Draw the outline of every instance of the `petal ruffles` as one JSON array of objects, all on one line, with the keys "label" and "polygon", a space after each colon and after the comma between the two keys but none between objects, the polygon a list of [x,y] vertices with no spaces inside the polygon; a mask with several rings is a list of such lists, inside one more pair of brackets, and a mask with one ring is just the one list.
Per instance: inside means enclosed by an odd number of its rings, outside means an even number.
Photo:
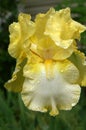
[{"label": "petal ruffles", "polygon": [[[70,109],[78,102],[80,94],[80,89],[79,85],[75,83],[78,79],[79,78],[79,74],[77,69],[72,63],[68,61],[64,61],[62,64],[59,62],[52,63],[51,61],[47,61],[45,64],[41,63],[33,65],[28,65],[24,66],[27,68],[28,66],[28,69],[25,69],[24,73],[25,79],[23,86],[22,91],[21,93],[22,97],[24,103],[29,109],[37,111],[45,112],[49,110],[50,111],[50,115],[52,115],[54,116],[58,114],[58,110],[68,110]],[[72,77],[71,73],[73,72],[75,73]]]},{"label": "petal ruffles", "polygon": [[19,22],[15,22],[9,26],[10,38],[10,43],[8,49],[9,54],[13,57],[15,58],[24,57],[25,57],[25,53],[27,46],[29,49],[30,44],[30,40],[29,38],[31,37],[35,30],[35,24],[29,19],[31,19],[30,15],[21,13],[18,18]]}]

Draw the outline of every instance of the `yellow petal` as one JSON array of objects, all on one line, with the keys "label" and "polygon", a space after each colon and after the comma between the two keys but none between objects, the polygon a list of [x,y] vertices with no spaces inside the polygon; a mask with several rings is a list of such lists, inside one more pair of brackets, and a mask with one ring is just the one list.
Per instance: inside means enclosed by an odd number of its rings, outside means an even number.
[{"label": "yellow petal", "polygon": [[81,52],[77,50],[71,55],[72,56],[68,59],[78,68],[80,75],[80,77],[78,83],[82,86],[86,86],[86,58],[84,54],[84,53]]},{"label": "yellow petal", "polygon": [[53,57],[54,60],[63,60],[71,56],[71,55],[76,48],[75,42],[73,43],[67,48],[62,48],[58,46],[57,47],[57,51],[55,55]]},{"label": "yellow petal", "polygon": [[[72,69],[70,71],[69,67],[73,64],[69,62],[63,63],[66,64],[61,67],[63,68],[60,68],[61,63],[59,62],[55,62],[47,61],[44,63],[40,63],[32,65],[31,64],[27,65],[28,69],[24,70],[24,76],[26,77],[24,82],[21,94],[22,98],[22,99],[24,102],[24,103],[28,108],[29,109],[37,111],[45,112],[49,110],[51,115],[55,116],[56,115],[59,113],[58,110],[68,110],[70,109],[78,102],[80,94],[80,89],[79,85],[74,83],[77,79],[78,75],[76,73],[73,78],[72,76],[71,75],[71,71],[73,72],[74,70],[74,73],[78,71],[77,70],[75,66],[70,68]],[[64,75],[62,71],[65,66],[66,68],[65,70],[64,68],[64,73],[67,73],[68,75]],[[68,77],[69,76],[70,78],[72,77],[71,82]],[[68,64],[72,64],[69,66],[68,65]]]},{"label": "yellow petal", "polygon": [[22,39],[26,40],[27,39],[32,36],[35,30],[35,23],[31,21],[31,16],[27,14],[21,13],[20,13],[18,18],[20,26],[21,26],[21,34],[22,32],[21,36],[22,34]]},{"label": "yellow petal", "polygon": [[[77,22],[76,22],[73,20],[72,20],[70,12],[70,8],[67,8],[63,9],[59,11],[57,11],[52,15],[51,16],[48,20],[47,23],[45,30],[45,34],[50,36],[57,44],[58,42],[58,41],[62,40],[66,40],[70,41],[70,45],[71,43],[71,39],[79,39],[80,37],[80,33],[86,30],[86,27],[82,25]],[[70,47],[68,45],[68,43],[66,47]],[[64,48],[64,43],[63,46]]]},{"label": "yellow petal", "polygon": [[40,39],[38,40],[40,41],[36,41],[36,45],[33,41],[30,47],[30,49],[33,53],[37,54],[37,55],[45,60],[46,59],[61,60],[63,60],[69,57],[73,52],[76,48],[76,46],[75,42],[71,44],[67,49],[66,46],[63,48],[60,47],[55,45],[55,42],[49,37],[44,37]]},{"label": "yellow petal", "polygon": [[6,86],[4,87],[10,91],[16,92],[20,92],[22,89],[23,84],[25,77],[24,79],[23,72],[23,68],[26,62],[26,58],[20,65],[19,62],[17,63],[14,73],[13,71],[12,79],[8,80],[8,82],[6,82],[4,86]]},{"label": "yellow petal", "polygon": [[29,49],[30,44],[30,40],[29,39],[32,35],[34,32],[35,28],[35,24],[31,21],[30,20],[31,16],[30,18],[30,15],[25,14],[21,13],[18,18],[19,22],[15,23],[15,22],[9,26],[10,38],[10,42],[8,50],[11,56],[13,56],[15,58],[21,57],[20,56],[22,52],[22,55],[24,55],[23,52],[25,53],[27,46]]},{"label": "yellow petal", "polygon": [[85,30],[86,32],[86,26],[83,25],[73,20],[71,23],[71,27],[74,28],[75,28],[76,31],[75,32],[73,36],[74,39],[76,39],[80,40],[80,33],[84,32]]},{"label": "yellow petal", "polygon": [[44,59],[52,59],[53,56],[57,53],[58,49],[56,45],[54,44],[53,40],[48,37],[43,37],[42,39],[38,41],[37,46],[37,53]]},{"label": "yellow petal", "polygon": [[20,24],[19,23],[15,23],[15,22],[9,26],[10,38],[10,43],[8,49],[9,54],[13,57],[15,57],[15,58],[19,56],[21,52],[21,45],[20,41],[21,37]]},{"label": "yellow petal", "polygon": [[[37,47],[35,47],[39,50],[35,50],[35,52],[45,59],[49,59],[53,57],[53,59],[58,60],[62,60],[67,58],[75,51],[76,47],[75,43],[75,39],[80,39],[80,33],[81,33],[86,30],[86,27],[73,20],[72,20],[70,12],[70,8],[66,8],[59,11],[55,11],[52,7],[47,13],[43,14],[39,14],[37,15],[35,20],[36,28],[34,35],[32,38],[34,42],[33,43],[37,45]],[[51,47],[52,49],[49,48]],[[35,36],[35,40],[34,38]],[[54,45],[54,49],[53,47]],[[57,45],[57,49],[56,47]]]},{"label": "yellow petal", "polygon": [[[40,39],[44,36],[45,28],[46,28],[48,19],[55,13],[55,9],[53,8],[51,8],[47,13],[43,14],[44,13],[40,13],[36,16],[35,20],[36,28],[35,36],[36,35],[38,39]],[[51,28],[53,28],[52,26]]]},{"label": "yellow petal", "polygon": [[77,67],[71,62],[69,60],[65,60],[63,61],[61,62],[63,63],[59,63],[59,68],[61,73],[66,81],[72,84],[74,84],[78,83],[79,78],[80,74],[79,76],[79,71]]}]

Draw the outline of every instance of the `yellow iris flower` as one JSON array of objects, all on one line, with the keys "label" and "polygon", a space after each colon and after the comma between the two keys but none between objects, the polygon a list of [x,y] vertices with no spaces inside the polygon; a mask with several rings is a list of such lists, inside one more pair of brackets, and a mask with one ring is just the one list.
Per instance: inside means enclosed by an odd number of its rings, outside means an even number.
[{"label": "yellow iris flower", "polygon": [[71,18],[70,10],[69,8],[63,9],[59,11],[55,11],[52,7],[47,13],[43,14],[38,14],[35,19],[33,23],[33,21],[31,21],[31,16],[23,13],[19,14],[18,21],[13,23],[9,26],[10,36],[10,43],[8,49],[9,53],[12,57],[16,58],[17,63],[16,64],[15,70],[12,76],[12,79],[8,81],[5,85],[5,86],[8,90],[21,93],[21,96],[24,103],[29,109],[37,111],[46,112],[49,110],[50,114],[54,116],[58,114],[60,109],[61,110],[69,110],[74,106],[75,106],[79,99],[80,95],[80,90],[81,92],[80,85],[85,87],[86,83],[86,66],[85,55],[79,51],[77,49],[76,39],[80,41],[80,34],[84,31],[86,30],[86,27],[75,21]]}]

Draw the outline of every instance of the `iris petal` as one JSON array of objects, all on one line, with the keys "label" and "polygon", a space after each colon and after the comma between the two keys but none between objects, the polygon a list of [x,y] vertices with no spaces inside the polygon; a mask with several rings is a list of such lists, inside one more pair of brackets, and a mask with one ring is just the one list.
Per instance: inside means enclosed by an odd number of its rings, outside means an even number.
[{"label": "iris petal", "polygon": [[[37,64],[33,65],[28,65],[28,68],[26,72],[24,71],[25,74],[23,75],[26,77],[24,82],[21,94],[23,99],[24,103],[29,109],[37,111],[45,112],[49,110],[51,115],[56,115],[60,112],[58,112],[59,109],[64,110],[68,110],[72,108],[72,106],[73,106],[78,102],[80,94],[80,89],[79,85],[74,83],[77,78],[78,78],[78,74],[74,75],[75,81],[72,76],[70,74],[71,77],[68,78],[66,74],[64,76],[64,73],[69,73],[71,74],[71,71],[76,70],[74,71],[78,73],[78,71],[75,66],[72,65],[72,63],[68,62],[62,63],[66,65],[64,65],[61,67],[60,68],[61,62],[53,63],[49,61],[47,70],[46,69],[46,65],[45,65],[42,63]],[[73,70],[72,68],[70,72],[69,70],[68,63],[70,67],[71,66],[72,66]],[[72,83],[68,80],[72,77]],[[65,70],[63,66],[67,67],[66,68]],[[60,71],[64,69],[64,72]],[[50,70],[51,66],[53,68]],[[48,74],[48,78],[47,76]]]},{"label": "iris petal", "polygon": [[15,58],[19,56],[21,52],[21,43],[19,44],[21,37],[20,24],[19,23],[15,23],[15,22],[9,26],[10,36],[10,43],[8,49],[10,55]]},{"label": "iris petal", "polygon": [[6,87],[9,91],[20,92],[21,92],[23,83],[25,78],[24,79],[23,72],[23,68],[26,62],[26,58],[20,65],[19,62],[17,63],[14,73],[13,71],[12,79],[8,80],[9,81],[5,83],[5,89]]},{"label": "iris petal", "polygon": [[[70,12],[70,9],[68,8],[64,9],[63,9],[59,11],[57,11],[51,15],[51,16],[48,20],[47,25],[45,30],[45,34],[48,35],[57,43],[57,41],[61,40],[60,39],[64,40],[79,39],[80,37],[80,33],[86,30],[86,27],[73,20],[72,20]],[[51,28],[52,25],[52,30]],[[70,42],[71,44],[71,41]]]},{"label": "iris petal", "polygon": [[80,75],[80,77],[78,83],[82,86],[86,86],[86,58],[84,54],[84,53],[81,52],[77,50],[71,55],[72,56],[68,59],[78,68]]},{"label": "iris petal", "polygon": [[25,51],[27,50],[24,50],[28,47],[29,49],[30,45],[30,39],[29,39],[32,35],[33,34],[35,29],[35,24],[29,19],[31,19],[30,15],[21,13],[18,18],[19,22],[15,22],[9,26],[10,36],[10,42],[8,50],[11,56],[13,56],[15,58],[24,57],[25,55]]}]

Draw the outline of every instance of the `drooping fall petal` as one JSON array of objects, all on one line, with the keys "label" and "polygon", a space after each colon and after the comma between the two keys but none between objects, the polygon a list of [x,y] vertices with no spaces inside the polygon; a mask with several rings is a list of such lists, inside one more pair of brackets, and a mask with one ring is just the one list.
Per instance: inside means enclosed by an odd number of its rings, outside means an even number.
[{"label": "drooping fall petal", "polygon": [[23,68],[26,62],[26,59],[24,59],[22,63],[19,64],[19,62],[17,63],[14,73],[13,71],[12,79],[8,80],[9,81],[5,83],[5,88],[6,88],[10,91],[17,92],[21,92],[23,84],[25,77],[23,75]]},{"label": "drooping fall petal", "polygon": [[[77,69],[72,63],[68,61],[64,61],[62,64],[59,62],[52,63],[52,61],[46,61],[46,63],[44,64],[42,63],[38,63],[33,65],[29,64],[25,66],[24,74],[25,78],[21,94],[24,103],[29,109],[37,111],[45,112],[49,110],[51,115],[55,116],[56,115],[58,114],[59,110],[59,109],[64,110],[68,110],[70,109],[78,102],[80,94],[80,88],[78,84],[76,84],[77,81],[79,77],[79,74]],[[72,76],[71,73],[74,72],[74,73]]]},{"label": "drooping fall petal", "polygon": [[72,57],[69,58],[72,63],[78,68],[80,75],[80,77],[78,83],[82,86],[86,86],[86,58],[84,54],[84,53],[81,52],[77,50],[70,56]]}]

